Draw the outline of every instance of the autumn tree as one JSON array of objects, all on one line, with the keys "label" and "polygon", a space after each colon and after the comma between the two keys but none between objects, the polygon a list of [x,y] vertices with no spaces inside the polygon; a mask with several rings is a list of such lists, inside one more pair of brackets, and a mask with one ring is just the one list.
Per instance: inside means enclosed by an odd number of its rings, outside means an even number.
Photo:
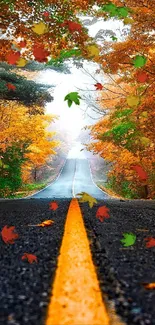
[{"label": "autumn tree", "polygon": [[34,115],[30,114],[27,107],[14,101],[1,101],[0,110],[1,114],[0,119],[1,128],[0,133],[0,172],[1,194],[2,196],[6,193],[15,191],[20,185],[22,181],[22,177],[25,177],[26,173],[30,174],[33,170],[35,168],[45,164],[48,159],[52,159],[51,156],[57,153],[53,150],[58,146],[58,142],[52,138],[56,134],[53,132],[47,132],[48,124],[54,121],[54,116],[36,114]]},{"label": "autumn tree", "polygon": [[[131,30],[129,35],[124,42],[110,42],[108,47],[105,46],[103,55],[98,60],[107,77],[115,83],[117,88],[124,91],[117,102],[109,112],[108,118],[103,119],[91,128],[93,138],[97,141],[87,147],[108,160],[113,162],[113,168],[110,174],[110,181],[113,182],[112,187],[121,194],[128,195],[133,198],[136,197],[154,197],[155,191],[154,185],[155,173],[155,144],[154,127],[155,123],[154,104],[154,94],[153,96],[155,68],[154,63],[155,53],[153,47],[154,38],[153,33],[153,27],[155,15],[155,11],[151,1],[145,1],[137,2],[128,0],[123,10],[122,1],[114,1],[101,7],[98,13],[99,17],[104,12],[105,17],[112,17],[124,19],[124,23],[131,24]],[[104,108],[105,100],[105,90],[103,85],[103,90],[101,96],[100,103]],[[133,168],[134,166],[142,170],[147,176],[142,178],[140,173]],[[107,50],[111,45],[111,51]],[[108,92],[107,97],[110,93],[111,88]]]}]

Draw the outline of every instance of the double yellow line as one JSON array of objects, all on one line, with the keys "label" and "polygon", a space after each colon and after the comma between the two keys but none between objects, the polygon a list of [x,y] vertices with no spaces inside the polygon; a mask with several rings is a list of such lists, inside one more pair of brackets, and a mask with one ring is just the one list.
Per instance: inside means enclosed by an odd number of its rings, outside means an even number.
[{"label": "double yellow line", "polygon": [[77,199],[72,199],[68,212],[66,221],[64,234],[60,251],[54,284],[51,294],[51,300],[49,305],[47,314],[46,325],[110,325],[111,323],[105,306],[103,302],[97,278],[91,256],[90,248],[79,205]]}]

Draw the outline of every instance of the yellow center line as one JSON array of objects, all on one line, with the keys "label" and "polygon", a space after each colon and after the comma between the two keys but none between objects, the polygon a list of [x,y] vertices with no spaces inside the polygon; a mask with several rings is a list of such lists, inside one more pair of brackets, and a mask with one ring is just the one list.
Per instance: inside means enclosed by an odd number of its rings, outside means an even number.
[{"label": "yellow center line", "polygon": [[110,320],[105,306],[103,302],[97,278],[91,256],[90,248],[79,205],[77,199],[72,199],[68,212],[66,221],[64,234],[58,260],[58,264],[52,292],[51,295],[51,300],[49,305],[47,314],[46,325],[110,325]]}]

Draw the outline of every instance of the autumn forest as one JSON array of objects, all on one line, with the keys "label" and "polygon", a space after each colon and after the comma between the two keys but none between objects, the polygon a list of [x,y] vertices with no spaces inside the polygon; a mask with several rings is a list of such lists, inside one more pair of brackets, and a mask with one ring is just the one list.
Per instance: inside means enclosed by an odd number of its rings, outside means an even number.
[{"label": "autumn forest", "polygon": [[[54,100],[49,90],[50,86],[34,81],[35,73],[41,69],[53,69],[64,72],[66,61],[72,58],[77,64],[85,61],[98,63],[98,72],[104,76],[104,82],[94,79],[94,90],[97,95],[97,102],[100,113],[107,111],[92,125],[86,125],[92,140],[85,144],[86,149],[92,153],[101,157],[110,164],[107,182],[104,189],[124,198],[133,199],[155,199],[155,101],[154,89],[155,83],[155,40],[154,36],[155,20],[155,4],[153,0],[115,0],[111,1],[101,0],[27,0],[2,0],[0,14],[0,197],[14,197],[15,193],[25,188],[41,189],[46,185],[44,175],[48,178],[53,170],[58,164],[58,157],[65,157],[67,150],[67,145],[63,138],[58,137],[52,125],[57,118],[55,114],[45,114],[45,105]],[[129,28],[129,33],[121,42],[114,36],[100,44],[90,37],[79,16],[88,16],[101,18],[105,21],[120,21]],[[73,88],[72,92],[65,95],[64,102],[64,111],[66,104],[72,110],[72,104],[82,105],[82,94]],[[59,160],[59,165],[64,162]],[[38,185],[38,174],[40,182]]]}]

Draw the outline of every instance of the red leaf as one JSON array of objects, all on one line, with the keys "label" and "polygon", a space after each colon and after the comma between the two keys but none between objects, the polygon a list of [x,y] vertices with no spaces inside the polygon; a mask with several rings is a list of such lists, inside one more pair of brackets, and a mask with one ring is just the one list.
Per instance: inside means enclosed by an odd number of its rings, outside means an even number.
[{"label": "red leaf", "polygon": [[150,237],[143,239],[147,241],[146,246],[148,248],[154,247],[155,245],[155,238],[151,237]]},{"label": "red leaf", "polygon": [[20,41],[18,45],[22,48],[26,47],[26,41]]},{"label": "red leaf", "polygon": [[138,73],[137,76],[137,81],[138,81],[142,83],[146,82],[146,80],[147,82],[149,78],[146,72],[142,71]]},{"label": "red leaf", "polygon": [[50,205],[50,210],[55,210],[59,207],[58,206],[57,202],[51,202]]},{"label": "red leaf", "polygon": [[32,264],[34,262],[38,263],[36,262],[38,262],[37,259],[36,255],[25,253],[24,254],[21,259],[23,260],[27,259],[30,264]]},{"label": "red leaf", "polygon": [[49,17],[49,12],[45,11],[44,13],[43,11],[43,16],[45,17]]},{"label": "red leaf", "polygon": [[109,208],[105,207],[107,206],[101,206],[103,207],[99,207],[96,213],[96,217],[100,219],[98,220],[102,221],[100,222],[104,221],[104,218],[109,218],[110,217],[109,214]]},{"label": "red leaf", "polygon": [[20,52],[16,52],[12,50],[6,55],[6,59],[9,64],[17,64],[15,63],[19,60],[20,56]]},{"label": "red leaf", "polygon": [[7,87],[9,90],[13,90],[13,92],[16,88],[17,87],[10,83],[7,83]]},{"label": "red leaf", "polygon": [[80,32],[82,28],[82,26],[78,23],[72,21],[66,20],[65,19],[64,23],[63,23],[59,26],[63,27],[68,25],[68,27],[70,31],[70,32],[79,31]]},{"label": "red leaf", "polygon": [[148,176],[147,174],[140,165],[132,165],[131,168],[132,169],[136,171],[140,179],[140,180],[145,181],[147,180]]},{"label": "red leaf", "polygon": [[96,88],[96,90],[102,90],[103,88],[102,84],[101,83],[97,83],[94,85]]},{"label": "red leaf", "polygon": [[18,234],[14,232],[15,228],[15,226],[8,227],[7,225],[5,226],[4,227],[1,232],[1,235],[3,240],[7,245],[7,243],[12,244],[14,244],[14,242],[19,236]]},{"label": "red leaf", "polygon": [[33,50],[33,54],[35,58],[38,62],[47,62],[47,56],[51,53],[45,49],[44,49],[43,45],[34,45]]}]

